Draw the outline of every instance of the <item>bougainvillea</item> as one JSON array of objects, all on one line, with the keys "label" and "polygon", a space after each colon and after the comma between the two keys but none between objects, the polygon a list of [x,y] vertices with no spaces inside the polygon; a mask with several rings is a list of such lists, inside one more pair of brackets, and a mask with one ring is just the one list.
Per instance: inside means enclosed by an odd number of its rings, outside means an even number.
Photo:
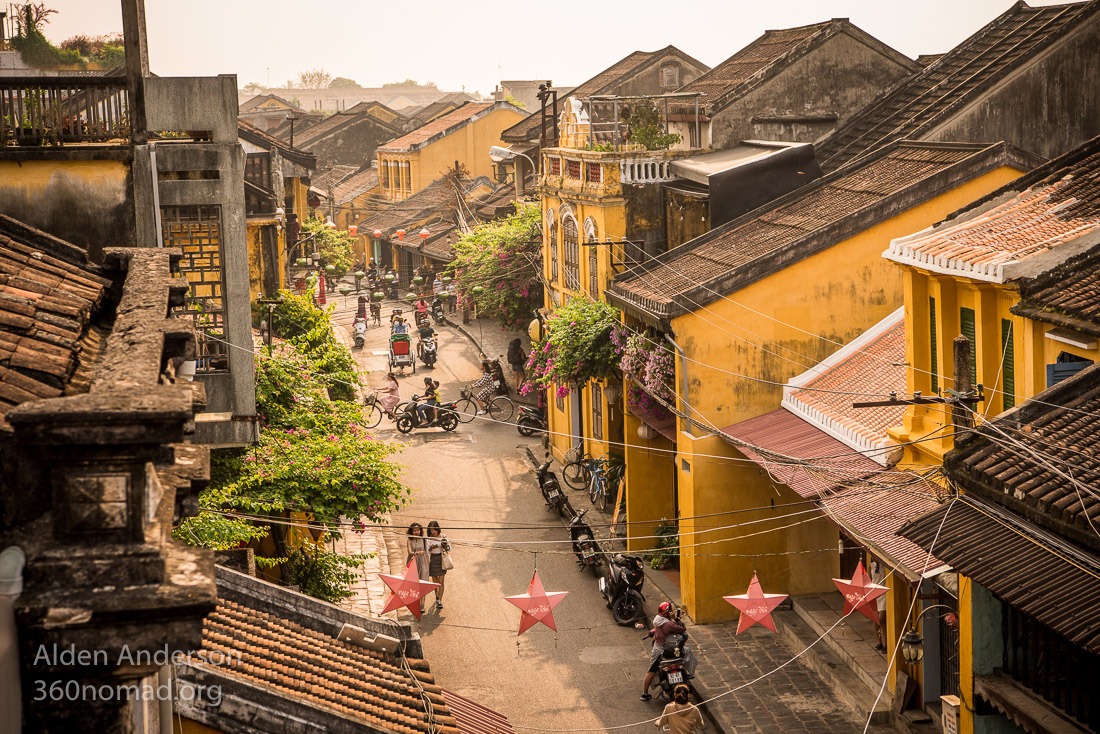
[{"label": "bougainvillea", "polygon": [[628,404],[650,415],[659,416],[667,414],[666,404],[674,400],[673,382],[675,373],[675,364],[672,352],[654,337],[641,333],[636,333],[618,324],[611,333],[611,340],[619,360],[618,367],[630,382],[628,394]]},{"label": "bougainvillea", "polygon": [[536,388],[549,388],[556,385],[559,397],[568,394],[570,385],[582,385],[591,380],[603,380],[612,374],[618,362],[611,334],[619,320],[619,310],[603,302],[576,299],[556,310],[546,322],[547,335],[543,341],[533,346],[526,369],[528,382],[521,391],[526,393]]},{"label": "bougainvillea", "polygon": [[539,257],[540,209],[537,204],[519,204],[515,214],[479,225],[459,239],[453,246],[455,257],[445,273],[454,276],[457,289],[476,304],[480,315],[496,320],[506,329],[525,328],[536,308],[542,305],[542,292],[535,267]]}]

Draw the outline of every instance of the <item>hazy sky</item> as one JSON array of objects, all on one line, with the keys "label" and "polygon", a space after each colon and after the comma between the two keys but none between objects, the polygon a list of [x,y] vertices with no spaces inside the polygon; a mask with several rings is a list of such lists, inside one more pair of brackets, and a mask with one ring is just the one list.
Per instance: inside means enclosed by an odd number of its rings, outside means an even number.
[{"label": "hazy sky", "polygon": [[[436,82],[442,89],[490,92],[500,79],[549,79],[559,85],[576,85],[634,50],[652,51],[670,44],[713,67],[768,29],[787,28],[844,16],[873,36],[909,56],[946,51],[1007,8],[1013,0],[742,0],[687,2],[644,0],[599,0],[577,3],[483,0],[328,0],[146,0],[151,66],[155,73],[166,76],[236,74],[241,85],[251,82],[280,87],[303,71],[318,68],[369,87],[408,78]],[[121,30],[120,0],[45,0],[47,6],[58,10],[44,30],[55,43],[78,33],[97,35]],[[1058,4],[1050,1],[1032,0],[1032,4]]]}]

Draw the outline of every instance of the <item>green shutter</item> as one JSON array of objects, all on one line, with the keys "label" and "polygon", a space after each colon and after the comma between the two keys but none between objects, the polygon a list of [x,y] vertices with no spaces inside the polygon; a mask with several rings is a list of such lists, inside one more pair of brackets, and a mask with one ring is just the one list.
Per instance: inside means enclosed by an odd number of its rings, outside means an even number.
[{"label": "green shutter", "polygon": [[939,394],[938,354],[937,333],[937,322],[936,301],[934,297],[929,297],[929,325],[930,347],[930,359],[931,389],[934,394]]},{"label": "green shutter", "polygon": [[1013,322],[1008,319],[1002,319],[1001,324],[1002,370],[1003,409],[1007,410],[1015,406],[1014,363],[1014,345]]},{"label": "green shutter", "polygon": [[967,308],[960,308],[960,329],[962,334],[970,341],[971,379],[972,384],[977,384],[976,355],[977,347],[975,325],[975,313],[973,309]]}]

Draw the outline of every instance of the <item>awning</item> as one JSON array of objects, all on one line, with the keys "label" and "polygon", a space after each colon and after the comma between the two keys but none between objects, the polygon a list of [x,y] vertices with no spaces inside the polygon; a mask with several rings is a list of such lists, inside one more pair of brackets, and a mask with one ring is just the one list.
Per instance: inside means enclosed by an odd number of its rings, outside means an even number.
[{"label": "awning", "polygon": [[628,404],[626,409],[629,413],[654,430],[663,437],[675,444],[676,440],[676,416],[668,412],[665,416],[658,418],[653,416],[648,413]]},{"label": "awning", "polygon": [[980,584],[1004,602],[1033,617],[1092,654],[1100,654],[1100,559],[1010,512],[971,494],[965,495],[906,525],[899,532],[925,549],[932,548],[937,556]]},{"label": "awning", "polygon": [[442,689],[443,697],[451,714],[457,722],[459,731],[463,734],[514,734],[514,730],[505,716],[471,700],[457,694],[447,689]]}]

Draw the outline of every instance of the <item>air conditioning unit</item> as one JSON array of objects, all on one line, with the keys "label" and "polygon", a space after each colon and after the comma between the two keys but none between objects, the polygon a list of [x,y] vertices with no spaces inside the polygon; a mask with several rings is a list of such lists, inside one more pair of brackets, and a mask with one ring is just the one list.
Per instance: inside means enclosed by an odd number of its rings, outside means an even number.
[{"label": "air conditioning unit", "polygon": [[942,710],[942,717],[941,721],[944,734],[958,734],[959,730],[959,719],[960,697],[952,695],[941,696]]},{"label": "air conditioning unit", "polygon": [[337,637],[342,641],[348,642],[365,648],[392,655],[398,650],[402,642],[396,638],[379,633],[369,632],[357,626],[345,623]]}]

